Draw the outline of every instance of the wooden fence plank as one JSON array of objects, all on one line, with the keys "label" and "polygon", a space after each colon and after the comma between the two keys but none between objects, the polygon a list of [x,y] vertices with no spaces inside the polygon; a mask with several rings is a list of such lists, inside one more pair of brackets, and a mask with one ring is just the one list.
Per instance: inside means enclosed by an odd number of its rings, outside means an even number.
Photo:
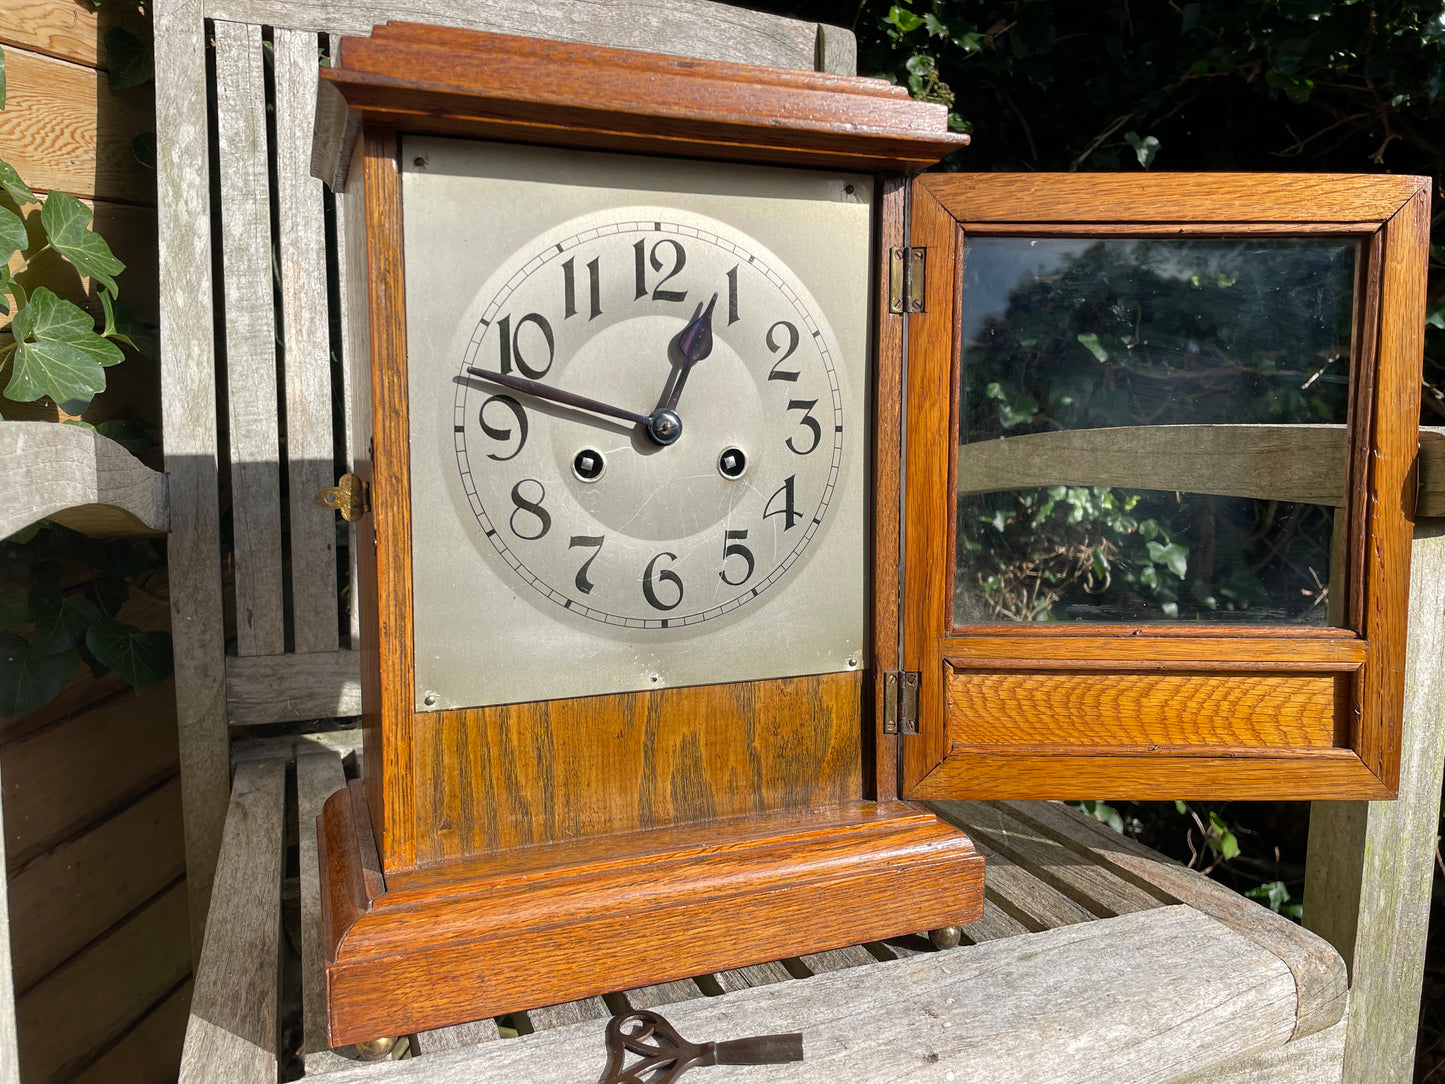
[{"label": "wooden fence plank", "polygon": [[229,723],[239,726],[299,720],[361,715],[360,652],[354,649],[306,655],[283,655],[226,659],[226,679]]},{"label": "wooden fence plank", "polygon": [[1055,485],[1105,485],[1293,501],[1340,507],[1344,497],[1346,433],[1343,425],[1156,425],[1046,432],[960,445],[957,471],[959,495]]},{"label": "wooden fence plank", "polygon": [[187,981],[168,996],[95,1061],[77,1073],[70,1084],[163,1084],[176,1078],[191,995],[192,985]]},{"label": "wooden fence plank", "polygon": [[58,190],[78,196],[154,205],[156,201],[155,178],[138,163],[130,147],[133,137],[152,128],[152,105],[148,89],[112,92],[103,74],[92,68],[21,50],[12,50],[6,57],[7,94],[5,111],[0,111],[0,145],[5,159],[33,189]]},{"label": "wooden fence plank", "polygon": [[336,551],[337,514],[315,503],[315,493],[336,483],[332,419],[332,395],[322,183],[310,175],[311,134],[316,105],[318,74],[318,39],[314,33],[277,29],[274,36],[276,103],[276,169],[286,397],[287,468],[290,516],[290,562],[295,652],[302,653],[336,651],[339,641]]},{"label": "wooden fence plank", "polygon": [[[700,0],[651,0],[623,5],[590,3],[585,0],[484,0],[410,0],[403,15],[409,21],[699,57],[813,70],[817,59],[816,24],[778,17]],[[369,34],[374,26],[403,16],[396,5],[385,0],[215,0],[205,6],[209,18],[350,35]]]},{"label": "wooden fence plank", "polygon": [[278,411],[269,192],[269,172],[261,28],[224,24],[215,27],[215,49],[218,149],[222,215],[225,340],[228,382],[237,652],[242,656],[278,654],[284,650],[283,583]]},{"label": "wooden fence plank", "polygon": [[142,903],[185,874],[179,781],[176,777],[83,834],[33,859],[9,879],[15,986],[23,992]]},{"label": "wooden fence plank", "polygon": [[94,5],[70,3],[63,0],[8,0],[0,9],[0,44],[14,46],[92,67],[104,67],[106,59],[105,35],[112,27],[120,26],[139,37],[147,32],[146,22],[137,5],[117,4]]},{"label": "wooden fence plank", "polygon": [[175,775],[177,766],[176,732],[168,701],[176,694],[170,680],[111,705],[89,711],[0,747],[4,776],[5,829],[8,860],[13,871]]},{"label": "wooden fence plank", "polygon": [[224,712],[224,636],[218,502],[216,399],[207,116],[207,43],[201,0],[156,0],[152,6],[155,39],[159,270],[163,291],[159,316],[164,353],[161,369],[165,459],[173,508],[167,545],[176,676],[176,701],[184,794],[193,959],[199,953],[229,792],[228,738]]},{"label": "wooden fence plank", "polygon": [[80,426],[0,420],[0,539],[46,517],[85,533],[105,537],[158,535],[164,533],[169,522],[166,477],[148,467],[118,443]]},{"label": "wooden fence plank", "polygon": [[299,753],[296,757],[298,854],[301,901],[303,1060],[307,1075],[345,1067],[350,1062],[329,1050],[326,1038],[326,1011],[323,960],[320,880],[316,823],[326,798],[347,784],[339,755],[329,751]]},{"label": "wooden fence plank", "polygon": [[272,1083],[277,1079],[278,1005],[280,974],[280,886],[285,848],[285,762],[275,760],[250,762],[238,766],[215,877],[205,940],[196,977],[179,1078],[182,1084],[212,1084],[217,1081]]},{"label": "wooden fence plank", "polygon": [[1332,942],[1350,964],[1351,988],[1344,1080],[1349,1084],[1391,1084],[1412,1079],[1425,946],[1428,932],[1445,742],[1445,521],[1418,521],[1412,548],[1399,800],[1389,803],[1312,803],[1304,900],[1304,923]]},{"label": "wooden fence plank", "polygon": [[185,936],[187,909],[185,884],[179,881],[144,908],[22,996],[18,1002],[22,1080],[69,1080],[74,1069],[93,1061],[97,1054],[126,1031],[143,1013],[184,980],[190,969]]},{"label": "wooden fence plank", "polygon": [[[153,328],[158,323],[158,288],[156,215],[153,208],[105,200],[83,199],[83,203],[92,210],[91,229],[103,237],[116,257],[127,266],[117,280],[125,307],[142,324]],[[104,314],[94,281],[77,273],[75,267],[53,250],[42,251],[41,202],[16,205],[6,202],[7,210],[13,207],[26,223],[32,257],[25,271],[17,279],[28,292],[42,286],[89,311],[98,321]],[[8,263],[13,274],[25,261],[18,251]],[[8,328],[12,314],[0,314],[0,328]]]},{"label": "wooden fence plank", "polygon": [[[760,1077],[776,1084],[846,1080],[854,1084],[949,1079],[985,1084],[1067,1079],[1072,1084],[1159,1084],[1283,1045],[1294,1026],[1295,990],[1289,969],[1272,954],[1191,908],[1166,907],[943,953],[930,953],[668,1006],[666,1016],[685,1036],[696,1041],[791,1031],[804,1034],[804,1061],[768,1067]],[[600,1059],[601,1024],[589,1021],[474,1049],[344,1071],[330,1078],[338,1084],[415,1081],[442,1084],[595,1079]]]}]

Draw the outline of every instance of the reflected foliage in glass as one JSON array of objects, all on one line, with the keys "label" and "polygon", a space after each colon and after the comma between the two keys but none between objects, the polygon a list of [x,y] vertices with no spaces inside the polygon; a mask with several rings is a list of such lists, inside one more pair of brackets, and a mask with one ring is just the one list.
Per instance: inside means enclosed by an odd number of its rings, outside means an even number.
[{"label": "reflected foliage in glass", "polygon": [[[1344,423],[1348,415],[1352,303],[1357,243],[1338,239],[1078,239],[982,238],[965,242],[960,437],[961,444],[1063,430],[1179,424]],[[1333,510],[1320,506],[1149,489],[1145,471],[1137,489],[1086,484],[1074,464],[1060,463],[1060,485],[968,495],[958,500],[954,623],[1009,621],[1191,621],[1326,624]]]}]

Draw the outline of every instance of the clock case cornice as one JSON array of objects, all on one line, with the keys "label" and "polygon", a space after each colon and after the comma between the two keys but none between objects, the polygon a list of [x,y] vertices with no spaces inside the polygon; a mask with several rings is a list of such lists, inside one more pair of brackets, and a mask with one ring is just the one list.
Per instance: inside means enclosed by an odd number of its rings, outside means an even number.
[{"label": "clock case cornice", "polygon": [[343,38],[335,67],[321,68],[312,172],[340,192],[344,188],[357,132],[362,125],[389,127],[399,131],[745,162],[872,172],[911,172],[927,167],[970,141],[966,134],[948,132],[945,105],[911,100],[906,89],[879,79],[798,71],[396,22],[377,27],[369,38]]},{"label": "clock case cornice", "polygon": [[[965,835],[897,797],[897,737],[881,732],[882,673],[898,666],[899,485],[903,320],[888,315],[884,267],[875,269],[870,447],[869,663],[864,671],[575,699],[519,707],[415,713],[411,701],[413,672],[407,346],[399,134],[415,133],[688,158],[877,173],[876,262],[904,240],[906,176],[968,141],[946,130],[946,111],[883,82],[391,23],[341,44],[338,67],[322,69],[312,171],[343,192],[351,318],[365,330],[356,358],[357,473],[372,484],[373,508],[357,525],[359,546],[366,779],[331,797],[320,821],[329,1032],[333,1044],[419,1029],[975,919],[982,913],[982,858]],[[527,819],[538,787],[547,818]],[[679,802],[678,781],[702,794]]]}]

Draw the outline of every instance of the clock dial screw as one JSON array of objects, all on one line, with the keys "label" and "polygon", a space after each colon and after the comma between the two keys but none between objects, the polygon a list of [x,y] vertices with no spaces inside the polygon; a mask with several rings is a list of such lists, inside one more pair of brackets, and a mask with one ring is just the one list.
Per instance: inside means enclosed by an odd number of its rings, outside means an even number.
[{"label": "clock dial screw", "polygon": [[747,463],[746,454],[740,449],[733,446],[724,450],[718,460],[718,471],[724,477],[730,479],[740,478],[746,471]]},{"label": "clock dial screw", "polygon": [[438,701],[438,695],[433,692],[429,692],[424,696],[423,701],[426,706],[434,706]]},{"label": "clock dial screw", "polygon": [[658,445],[665,446],[675,443],[681,435],[682,423],[680,416],[673,410],[665,408],[656,411],[647,417],[645,424],[649,437]]},{"label": "clock dial screw", "polygon": [[605,461],[600,452],[591,448],[584,448],[575,455],[573,462],[573,473],[581,482],[594,482],[601,477],[605,469]]}]

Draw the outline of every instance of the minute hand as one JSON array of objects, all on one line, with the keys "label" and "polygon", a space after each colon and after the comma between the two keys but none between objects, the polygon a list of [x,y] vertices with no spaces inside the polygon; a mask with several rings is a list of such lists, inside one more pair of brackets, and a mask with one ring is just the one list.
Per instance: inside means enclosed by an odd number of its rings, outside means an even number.
[{"label": "minute hand", "polygon": [[507,374],[491,372],[468,366],[466,371],[475,377],[519,391],[532,396],[646,426],[650,420],[648,416],[531,380]]}]

